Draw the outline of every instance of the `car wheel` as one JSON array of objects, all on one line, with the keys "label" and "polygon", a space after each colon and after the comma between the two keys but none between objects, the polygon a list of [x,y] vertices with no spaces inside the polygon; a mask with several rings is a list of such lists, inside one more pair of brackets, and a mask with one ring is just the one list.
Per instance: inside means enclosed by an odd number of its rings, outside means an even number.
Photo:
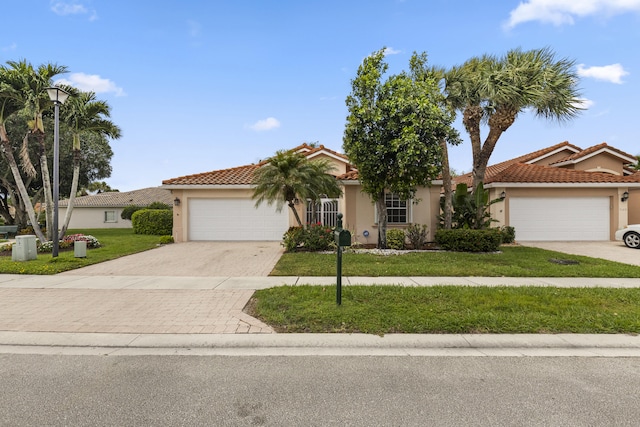
[{"label": "car wheel", "polygon": [[640,247],[640,234],[639,234],[635,232],[630,232],[624,235],[623,240],[626,246],[630,248],[639,249]]}]

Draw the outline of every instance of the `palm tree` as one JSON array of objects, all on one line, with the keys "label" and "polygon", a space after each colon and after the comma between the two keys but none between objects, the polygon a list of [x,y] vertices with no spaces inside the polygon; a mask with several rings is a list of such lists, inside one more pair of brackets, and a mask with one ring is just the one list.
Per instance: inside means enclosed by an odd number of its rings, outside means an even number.
[{"label": "palm tree", "polygon": [[268,205],[276,204],[277,211],[281,211],[285,203],[289,206],[293,213],[299,226],[304,226],[295,207],[296,199],[317,201],[324,195],[331,197],[338,197],[342,192],[337,180],[329,174],[334,168],[328,160],[318,160],[310,161],[302,154],[290,151],[279,151],[254,173],[254,193],[252,198],[256,200],[255,207],[266,201]]},{"label": "palm tree", "polygon": [[[7,120],[17,113],[24,110],[26,104],[24,86],[24,77],[13,67],[0,66],[0,143],[2,147],[2,153],[6,160],[10,168],[27,215],[37,237],[42,241],[47,240],[39,227],[36,214],[16,160],[12,145],[9,139],[6,127]],[[23,167],[28,170],[28,164],[23,161]],[[26,152],[26,148],[23,143],[23,152]]]},{"label": "palm tree", "polygon": [[85,133],[90,133],[109,138],[116,139],[120,138],[121,134],[121,129],[108,119],[110,116],[110,106],[104,101],[97,100],[94,92],[81,92],[71,87],[65,87],[64,89],[72,94],[66,102],[62,120],[67,124],[73,135],[73,173],[72,184],[64,221],[60,233],[59,238],[63,237],[68,227],[73,209],[78,186],[81,157],[81,136]]},{"label": "palm tree", "polygon": [[[500,137],[514,122],[520,112],[530,108],[537,116],[558,121],[568,120],[576,116],[580,110],[580,95],[574,61],[566,59],[556,60],[555,55],[549,48],[526,51],[515,49],[508,52],[502,57],[487,55],[470,59],[461,66],[454,67],[447,72],[445,89],[449,102],[463,114],[463,124],[470,137],[473,157],[473,192],[483,180],[489,159]],[[488,133],[484,143],[481,139],[481,127],[484,123],[488,126]],[[482,214],[479,209],[478,216]]]},{"label": "palm tree", "polygon": [[[39,146],[39,159],[41,171],[46,209],[47,229],[49,240],[54,236],[50,226],[53,216],[53,197],[47,159],[47,153],[45,141],[45,133],[43,121],[43,113],[51,108],[51,103],[45,89],[51,86],[53,78],[57,75],[67,72],[67,67],[54,64],[41,64],[37,69],[30,63],[25,60],[19,61],[7,61],[8,67],[3,67],[7,73],[11,75],[22,106],[32,118],[29,124],[29,128],[23,140],[23,146],[21,152],[21,161],[23,169],[28,176],[34,177],[36,172],[29,158],[27,148],[29,136],[33,135],[37,138]],[[39,230],[39,225],[31,220],[34,231]]]},{"label": "palm tree", "polygon": [[640,171],[640,154],[639,154],[635,156],[637,160],[635,164],[633,165],[633,169],[637,171]]}]

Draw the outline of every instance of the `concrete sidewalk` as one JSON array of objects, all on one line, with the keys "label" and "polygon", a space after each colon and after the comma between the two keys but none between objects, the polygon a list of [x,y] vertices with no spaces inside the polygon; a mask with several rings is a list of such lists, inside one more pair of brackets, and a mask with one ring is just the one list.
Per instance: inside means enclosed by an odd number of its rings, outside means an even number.
[{"label": "concrete sidewalk", "polygon": [[[255,290],[277,286],[309,284],[327,286],[335,286],[336,277],[156,277],[134,276],[44,276],[0,275],[0,352],[91,352],[122,354],[147,353],[160,354],[174,354],[186,351],[190,354],[332,354],[429,355],[515,355],[640,356],[640,337],[623,335],[391,335],[381,337],[358,334],[277,334],[268,326],[242,311]],[[343,286],[385,284],[409,286],[457,285],[480,286],[500,286],[614,287],[633,288],[640,287],[640,279],[438,277],[343,277]]]}]

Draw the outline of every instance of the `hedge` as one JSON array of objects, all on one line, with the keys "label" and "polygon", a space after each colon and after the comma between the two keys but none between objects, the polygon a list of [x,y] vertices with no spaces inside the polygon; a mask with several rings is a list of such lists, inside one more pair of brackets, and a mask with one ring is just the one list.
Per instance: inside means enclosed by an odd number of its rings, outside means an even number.
[{"label": "hedge", "polygon": [[171,235],[173,226],[173,212],[170,210],[145,209],[134,212],[131,219],[134,233],[136,234],[159,235]]},{"label": "hedge", "polygon": [[482,230],[468,229],[450,229],[452,230],[441,229],[436,231],[435,238],[436,242],[442,249],[447,250],[461,252],[494,252],[498,250],[502,240],[502,233],[500,229],[496,228]]}]

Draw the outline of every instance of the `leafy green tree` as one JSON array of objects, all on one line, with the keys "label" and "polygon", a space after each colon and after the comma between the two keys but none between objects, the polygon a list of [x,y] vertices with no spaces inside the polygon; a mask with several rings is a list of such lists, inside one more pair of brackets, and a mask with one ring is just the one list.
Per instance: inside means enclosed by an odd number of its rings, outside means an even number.
[{"label": "leafy green tree", "polygon": [[295,207],[295,199],[318,201],[324,194],[328,197],[339,197],[342,193],[339,183],[331,174],[333,167],[331,163],[325,159],[309,160],[302,154],[290,151],[277,151],[274,156],[267,160],[265,164],[255,171],[253,180],[254,190],[253,198],[256,202],[256,207],[265,202],[269,205],[276,204],[276,208],[281,211],[285,204],[291,209],[299,226],[304,226]]},{"label": "leafy green tree", "polygon": [[356,167],[362,187],[376,205],[378,216],[378,247],[386,248],[387,211],[384,197],[387,190],[406,200],[413,198],[419,186],[427,186],[440,174],[442,165],[441,141],[458,141],[458,134],[452,127],[453,115],[442,107],[444,98],[438,84],[438,77],[426,67],[426,54],[414,54],[410,61],[410,71],[391,76],[382,81],[388,66],[384,61],[384,48],[365,58],[352,82],[352,90],[346,101],[349,113],[344,134],[343,147],[347,156]]},{"label": "leafy green tree", "polygon": [[640,154],[636,155],[637,162],[633,165],[633,167],[635,170],[640,170]]},{"label": "leafy green tree", "polygon": [[[67,72],[67,67],[49,63],[40,65],[36,68],[26,60],[7,61],[7,69],[14,77],[13,82],[17,84],[16,88],[19,94],[22,105],[31,118],[28,124],[28,129],[23,138],[23,147],[21,151],[21,160],[22,168],[28,176],[35,177],[36,173],[29,156],[27,147],[30,137],[35,137],[39,148],[38,155],[46,209],[47,229],[49,240],[53,238],[54,234],[50,225],[53,220],[53,201],[51,179],[48,166],[43,115],[52,109],[52,104],[45,88],[52,86],[52,79],[57,75]],[[36,223],[34,230],[38,227]]]},{"label": "leafy green tree", "polygon": [[[501,57],[487,55],[471,58],[462,65],[451,68],[445,76],[446,85],[445,90],[448,102],[463,115],[463,124],[470,137],[473,157],[473,192],[483,182],[489,159],[501,135],[513,124],[520,113],[529,109],[537,116],[558,121],[568,120],[576,116],[580,110],[580,95],[574,61],[567,59],[556,59],[554,52],[547,48],[524,51],[517,49],[511,50]],[[487,137],[482,141],[481,127],[484,123],[488,126]],[[478,206],[476,221],[480,222],[483,214]]]},{"label": "leafy green tree", "polygon": [[117,140],[121,135],[121,129],[109,120],[110,114],[110,107],[105,101],[97,100],[94,92],[82,92],[70,87],[64,87],[72,95],[68,99],[63,112],[62,119],[71,131],[73,135],[73,175],[69,198],[65,215],[59,238],[63,237],[66,232],[72,213],[80,176],[81,152],[81,139],[83,135],[92,134]]}]

